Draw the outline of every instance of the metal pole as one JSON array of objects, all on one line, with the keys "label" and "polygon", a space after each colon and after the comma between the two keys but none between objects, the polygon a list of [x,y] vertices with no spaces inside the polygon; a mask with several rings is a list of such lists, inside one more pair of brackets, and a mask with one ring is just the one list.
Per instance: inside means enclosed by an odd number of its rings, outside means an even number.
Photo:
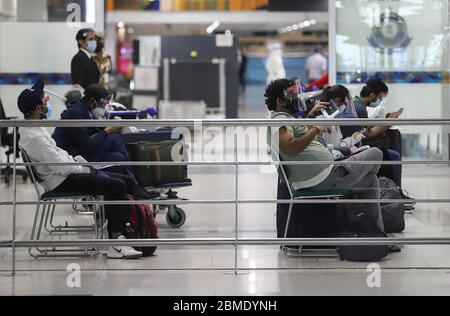
[{"label": "metal pole", "polygon": [[[403,245],[418,245],[422,246],[429,245],[441,245],[450,246],[450,237],[434,238],[425,237],[419,238],[290,238],[286,239],[282,238],[242,238],[238,240],[238,245],[255,246],[279,245],[284,244],[289,245],[320,246],[335,246],[390,245],[394,244]],[[62,241],[54,240],[21,240],[16,242],[16,248],[22,248],[37,247],[41,248],[50,247],[96,247],[119,246],[129,246],[140,247],[180,245],[189,246],[234,246],[236,242],[234,238],[215,238],[179,239],[176,238],[172,239],[165,239],[113,240],[66,240]],[[0,248],[12,248],[12,241],[4,241],[0,243]]]},{"label": "metal pole", "polygon": [[239,173],[238,144],[237,127],[234,127],[234,139],[235,145],[234,143],[235,169],[235,272],[234,270],[235,275],[238,275],[238,219],[239,197]]},{"label": "metal pole", "polygon": [[205,120],[74,120],[69,122],[62,120],[44,120],[40,121],[32,120],[0,120],[0,128],[9,127],[71,127],[75,126],[80,127],[123,127],[127,126],[144,127],[144,128],[165,126],[172,127],[193,127],[197,124],[202,124],[203,127],[215,127],[219,126],[226,127],[246,127],[250,126],[255,127],[278,127],[287,125],[298,126],[313,126],[317,125],[330,126],[347,126],[378,125],[389,126],[393,125],[400,126],[435,126],[450,125],[450,119],[398,119],[394,120],[390,119],[337,119],[335,120],[321,119],[227,119],[209,119]]},{"label": "metal pole", "polygon": [[12,276],[16,276],[16,244],[15,246],[16,240],[16,204],[17,194],[16,171],[17,165],[16,167],[17,159],[17,128],[14,128],[13,139],[14,143],[13,148],[13,160],[14,164],[13,171],[13,206],[12,211],[13,209],[12,216],[13,214],[12,223]]}]

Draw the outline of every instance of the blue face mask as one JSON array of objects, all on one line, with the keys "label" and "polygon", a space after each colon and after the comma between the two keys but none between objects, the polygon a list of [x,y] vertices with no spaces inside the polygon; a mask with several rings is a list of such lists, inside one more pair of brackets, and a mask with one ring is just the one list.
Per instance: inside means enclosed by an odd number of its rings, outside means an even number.
[{"label": "blue face mask", "polygon": [[95,53],[97,46],[97,42],[94,40],[92,40],[87,43],[87,50],[91,53]]},{"label": "blue face mask", "polygon": [[51,118],[52,116],[53,110],[51,105],[48,101],[47,103],[47,109],[48,109],[45,115],[46,115],[46,118],[47,120]]}]

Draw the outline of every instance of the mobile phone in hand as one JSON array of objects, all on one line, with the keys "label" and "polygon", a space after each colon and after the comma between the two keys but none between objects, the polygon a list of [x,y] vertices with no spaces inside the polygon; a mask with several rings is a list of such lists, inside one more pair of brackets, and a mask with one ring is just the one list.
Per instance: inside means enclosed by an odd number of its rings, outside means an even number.
[{"label": "mobile phone in hand", "polygon": [[404,108],[402,108],[398,111],[397,112],[397,113],[402,114],[404,112]]}]

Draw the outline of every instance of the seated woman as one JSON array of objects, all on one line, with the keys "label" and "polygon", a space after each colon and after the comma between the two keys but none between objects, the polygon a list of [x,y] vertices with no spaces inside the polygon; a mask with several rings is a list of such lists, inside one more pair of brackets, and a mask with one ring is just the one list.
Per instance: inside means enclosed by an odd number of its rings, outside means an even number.
[{"label": "seated woman", "polygon": [[[79,166],[36,166],[37,176],[42,180],[42,184],[46,191],[69,193],[81,193],[91,195],[103,196],[106,201],[128,200],[128,195],[134,195],[136,187],[135,182],[131,177],[109,173],[104,173],[91,168]],[[73,158],[65,151],[59,148],[46,129],[42,127],[24,127],[19,130],[20,136],[19,146],[26,152],[32,162],[49,163],[63,163],[86,162],[82,157]],[[18,106],[26,120],[39,120],[48,119],[51,115],[51,109],[48,103],[49,97],[44,94],[44,83],[40,81],[30,89],[23,90],[18,99]],[[127,205],[106,205],[105,210],[108,221],[108,231],[112,239],[126,239],[126,224],[130,222],[131,207]],[[108,258],[117,259],[133,259],[142,257],[142,252],[135,250],[131,247],[125,246],[121,247],[110,247],[107,253]]]}]

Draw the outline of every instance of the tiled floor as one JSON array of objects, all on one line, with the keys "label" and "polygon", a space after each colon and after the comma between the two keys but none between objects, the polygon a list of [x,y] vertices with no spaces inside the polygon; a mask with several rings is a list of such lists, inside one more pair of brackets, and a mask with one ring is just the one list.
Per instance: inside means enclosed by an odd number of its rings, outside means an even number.
[{"label": "tiled floor", "polygon": [[[333,258],[300,258],[285,257],[276,246],[240,247],[238,254],[238,267],[248,274],[236,276],[224,274],[234,269],[234,249],[230,247],[213,246],[189,247],[160,247],[155,257],[132,261],[115,261],[104,258],[32,259],[25,249],[18,249],[16,266],[19,273],[18,277],[0,276],[0,295],[16,294],[63,295],[69,294],[120,295],[124,294],[141,295],[305,295],[321,294],[327,295],[355,294],[372,295],[387,294],[426,295],[437,294],[450,295],[450,246],[406,246],[401,254],[392,255],[379,264],[382,269],[382,289],[367,288],[366,281],[369,274],[366,270],[367,264],[343,262]],[[232,237],[234,233],[234,205],[206,206],[189,206],[184,207],[188,216],[187,224],[179,230],[170,229],[162,215],[158,219],[160,226],[160,236],[164,238],[217,237]],[[211,167],[207,169],[191,168],[194,187],[180,190],[182,196],[191,199],[229,199],[234,197],[234,169],[230,167]],[[399,236],[416,237],[450,237],[450,211],[448,205],[419,205],[414,215],[407,216],[407,231]],[[422,169],[407,167],[405,171],[405,186],[415,198],[449,198],[450,169],[445,168],[429,168],[427,177]],[[239,235],[246,237],[275,237],[275,216],[274,205],[259,205],[241,205],[239,209]],[[242,167],[240,178],[240,198],[245,199],[275,199],[276,174],[257,167]],[[19,239],[28,239],[34,214],[34,207],[19,207],[17,219]],[[66,280],[69,274],[66,270],[70,263],[78,263],[82,270],[82,288],[72,289],[66,286]],[[2,240],[10,240],[11,208],[2,207],[0,214],[0,235]],[[0,274],[7,274],[11,268],[11,253],[9,249],[0,249]],[[35,198],[31,184],[18,183],[19,200],[31,200]],[[62,207],[58,211],[57,221],[80,220],[72,215],[70,208]],[[0,183],[0,196],[3,201],[10,198],[10,188]],[[52,238],[73,239],[77,236],[61,236]],[[89,222],[89,219],[83,218],[80,222]]]}]

